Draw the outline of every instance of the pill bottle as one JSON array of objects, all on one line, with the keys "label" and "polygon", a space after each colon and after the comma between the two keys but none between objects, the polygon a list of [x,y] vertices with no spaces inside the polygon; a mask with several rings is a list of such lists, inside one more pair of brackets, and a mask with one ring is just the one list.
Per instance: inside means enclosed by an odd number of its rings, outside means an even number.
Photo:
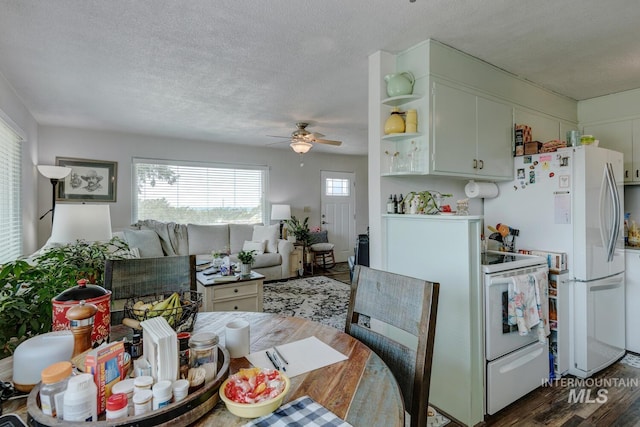
[{"label": "pill bottle", "polygon": [[40,389],[40,393],[41,409],[44,414],[62,419],[63,409],[63,399],[64,393],[67,388],[67,384],[72,372],[72,364],[67,361],[62,361],[51,365],[42,370],[41,375],[42,385]]},{"label": "pill bottle", "polygon": [[147,413],[152,411],[152,404],[153,394],[151,390],[145,389],[146,390],[136,391],[133,396],[134,408],[134,415],[139,415]]},{"label": "pill bottle", "polygon": [[113,420],[121,418],[124,418],[128,416],[128,399],[126,394],[122,393],[117,393],[110,395],[106,402],[106,420]]},{"label": "pill bottle", "polygon": [[172,381],[168,380],[162,380],[154,384],[152,389],[153,397],[153,401],[152,405],[153,411],[167,406],[171,403],[172,395]]},{"label": "pill bottle", "polygon": [[219,340],[217,335],[215,333],[201,332],[192,335],[189,341],[189,367],[192,368],[203,367],[207,373],[207,378],[215,378],[217,371],[217,355],[218,357],[217,345]]},{"label": "pill bottle", "polygon": [[183,379],[174,381],[172,386],[173,392],[173,399],[175,403],[186,398],[188,394],[189,382],[187,379]]},{"label": "pill bottle", "polygon": [[67,388],[64,394],[63,403],[63,416],[65,421],[97,421],[97,387],[94,382],[94,378],[92,374],[84,373],[69,378]]},{"label": "pill bottle", "polygon": [[133,417],[134,413],[133,395],[134,393],[134,381],[133,377],[128,379],[122,380],[116,383],[112,387],[112,394],[122,393],[127,396],[128,410],[128,415]]},{"label": "pill bottle", "polygon": [[144,390],[151,390],[154,381],[152,376],[139,376],[135,378],[134,379],[134,393]]}]

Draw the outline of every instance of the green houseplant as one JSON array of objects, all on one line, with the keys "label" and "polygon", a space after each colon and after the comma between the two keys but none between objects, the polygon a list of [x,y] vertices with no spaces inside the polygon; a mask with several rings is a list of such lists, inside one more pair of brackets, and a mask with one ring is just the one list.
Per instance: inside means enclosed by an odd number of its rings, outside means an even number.
[{"label": "green houseplant", "polygon": [[238,260],[239,258],[240,264],[240,271],[241,275],[249,275],[251,271],[251,265],[255,262],[256,252],[255,250],[241,250],[237,255]]},{"label": "green houseplant", "polygon": [[291,218],[285,221],[287,225],[288,232],[292,233],[296,237],[296,241],[306,245],[304,246],[308,245],[310,237],[310,232],[308,224],[309,220],[309,217],[305,217],[304,221],[301,221],[292,215]]},{"label": "green houseplant", "polygon": [[38,255],[28,262],[24,260],[17,260],[6,263],[0,267],[0,358],[11,355],[16,346],[26,339],[50,331],[52,322],[52,307],[51,300],[61,292],[76,285],[77,280],[84,278],[95,284],[102,285],[106,258],[122,258],[129,245],[120,239],[114,238],[108,242],[94,242],[90,243],[83,241],[51,248]]}]

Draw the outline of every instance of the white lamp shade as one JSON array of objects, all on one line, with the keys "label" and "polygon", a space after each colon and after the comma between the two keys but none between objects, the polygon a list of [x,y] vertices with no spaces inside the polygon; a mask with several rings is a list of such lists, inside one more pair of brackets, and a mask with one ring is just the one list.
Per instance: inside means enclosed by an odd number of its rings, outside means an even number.
[{"label": "white lamp shade", "polygon": [[308,152],[313,146],[311,143],[303,141],[296,141],[289,144],[293,151],[299,154],[304,154]]},{"label": "white lamp shade", "polygon": [[271,212],[271,220],[285,220],[291,218],[291,214],[290,205],[278,204],[273,204]]},{"label": "white lamp shade", "polygon": [[68,167],[49,165],[37,165],[37,168],[40,173],[47,178],[52,179],[62,179],[69,175],[72,169]]},{"label": "white lamp shade", "polygon": [[71,204],[58,204],[56,207],[51,236],[48,243],[58,243],[62,244],[73,243],[79,239],[90,242],[97,241],[107,241],[111,239],[112,235],[109,205]]}]

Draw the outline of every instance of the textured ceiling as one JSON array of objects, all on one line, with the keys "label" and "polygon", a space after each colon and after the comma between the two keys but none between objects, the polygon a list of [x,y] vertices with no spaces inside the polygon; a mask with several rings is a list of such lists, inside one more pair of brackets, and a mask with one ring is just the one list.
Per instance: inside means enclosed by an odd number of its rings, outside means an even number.
[{"label": "textured ceiling", "polygon": [[[279,141],[266,135],[290,135],[296,121],[311,121],[310,130],[323,133],[327,139],[344,140],[342,148],[317,146],[313,150],[349,154],[366,154],[368,55],[378,50],[397,52],[431,37],[557,92],[579,100],[640,87],[640,7],[635,0],[418,0],[411,4],[408,0],[188,0],[0,0],[0,70],[40,124],[112,130],[217,142],[263,146]],[[273,146],[288,149],[284,142]]]}]

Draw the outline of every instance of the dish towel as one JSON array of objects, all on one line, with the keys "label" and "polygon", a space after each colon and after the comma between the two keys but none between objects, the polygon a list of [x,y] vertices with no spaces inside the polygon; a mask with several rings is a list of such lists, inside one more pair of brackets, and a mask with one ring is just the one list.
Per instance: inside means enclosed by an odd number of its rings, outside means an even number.
[{"label": "dish towel", "polygon": [[304,427],[309,426],[316,427],[352,427],[351,425],[338,417],[333,413],[312,399],[308,396],[303,396],[282,406],[274,412],[265,416],[256,419],[244,425],[243,427]]},{"label": "dish towel", "polygon": [[538,339],[541,343],[546,343],[546,338],[549,334],[548,315],[547,275],[545,272],[521,275],[512,277],[509,285],[508,294],[508,324],[517,326],[520,335],[527,335],[533,327],[536,327]]}]

